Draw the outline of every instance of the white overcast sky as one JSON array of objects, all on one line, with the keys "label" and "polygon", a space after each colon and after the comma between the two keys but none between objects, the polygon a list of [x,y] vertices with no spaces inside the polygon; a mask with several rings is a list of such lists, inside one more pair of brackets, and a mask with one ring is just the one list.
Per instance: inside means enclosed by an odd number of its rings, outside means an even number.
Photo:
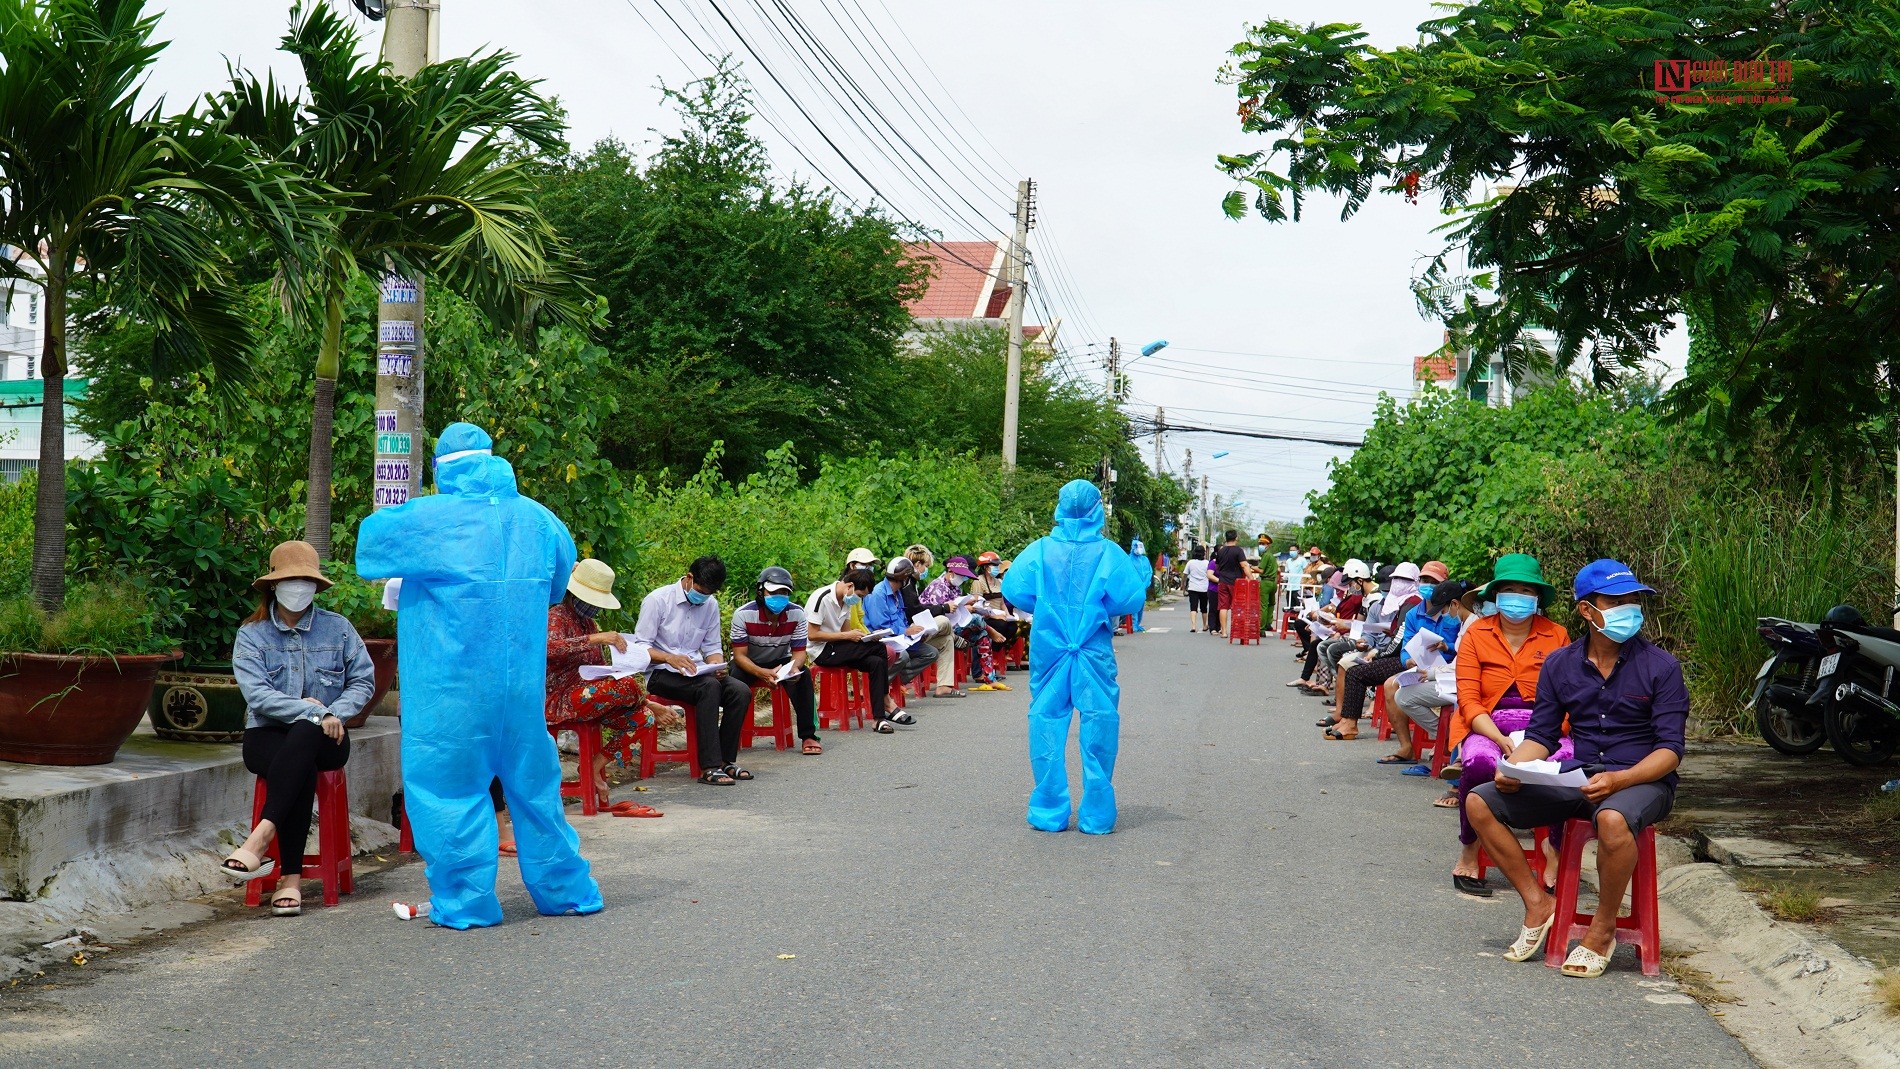
[{"label": "white overcast sky", "polygon": [[[576,147],[608,135],[643,144],[674,124],[655,87],[705,73],[708,64],[665,18],[668,11],[709,54],[734,53],[787,135],[850,195],[869,200],[869,189],[837,159],[718,18],[723,10],[836,144],[903,213],[953,240],[992,237],[1007,227],[1016,176],[1037,180],[1039,225],[1030,245],[1078,372],[1099,380],[1101,343],[1118,336],[1128,357],[1150,340],[1168,339],[1170,348],[1132,365],[1132,413],[1167,406],[1168,420],[1357,439],[1381,390],[1409,396],[1412,358],[1436,347],[1441,329],[1418,316],[1408,285],[1422,258],[1436,251],[1437,207],[1380,197],[1347,224],[1323,201],[1299,225],[1225,220],[1218,205],[1231,185],[1215,167],[1215,154],[1263,147],[1238,132],[1233,88],[1216,83],[1216,70],[1250,21],[1361,22],[1378,45],[1406,44],[1432,12],[1428,0],[961,0],[784,0],[943,177],[935,177],[893,137],[889,145],[857,129],[835,90],[801,67],[761,12],[778,10],[767,0],[441,0],[443,56],[503,46],[568,109]],[[161,0],[161,37],[174,43],[159,59],[149,87],[180,104],[223,83],[226,57],[297,83],[299,73],[275,47],[287,23],[289,0]],[[1307,492],[1323,486],[1333,446],[1178,433],[1167,439],[1168,464],[1176,471],[1191,447],[1197,472],[1258,519],[1299,519]],[[777,131],[762,130],[780,169],[809,176],[814,170]],[[381,25],[362,23],[372,42],[380,42]]]}]

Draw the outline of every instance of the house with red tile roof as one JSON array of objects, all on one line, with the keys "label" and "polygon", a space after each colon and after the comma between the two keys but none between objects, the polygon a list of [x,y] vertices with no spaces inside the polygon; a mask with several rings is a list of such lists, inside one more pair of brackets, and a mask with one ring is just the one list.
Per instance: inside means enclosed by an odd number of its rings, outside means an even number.
[{"label": "house with red tile roof", "polygon": [[[928,241],[906,245],[906,256],[925,262],[930,270],[925,290],[909,302],[909,311],[917,328],[984,326],[999,328],[1006,326],[1011,287],[1005,282],[1005,245],[994,241]],[[1046,347],[1052,342],[1054,328],[1024,324],[1024,339]]]}]

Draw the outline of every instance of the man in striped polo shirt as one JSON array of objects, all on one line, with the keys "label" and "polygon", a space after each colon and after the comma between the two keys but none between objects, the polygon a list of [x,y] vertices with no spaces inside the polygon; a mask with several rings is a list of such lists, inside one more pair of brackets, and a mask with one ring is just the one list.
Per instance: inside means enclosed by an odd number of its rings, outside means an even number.
[{"label": "man in striped polo shirt", "polygon": [[792,598],[792,577],[784,567],[770,566],[761,571],[753,600],[733,611],[728,635],[738,679],[748,686],[772,686],[776,674],[789,664],[795,674],[775,685],[782,686],[793,707],[803,755],[817,755],[823,752],[816,731],[815,696],[811,673],[807,669],[807,623],[804,610]]}]

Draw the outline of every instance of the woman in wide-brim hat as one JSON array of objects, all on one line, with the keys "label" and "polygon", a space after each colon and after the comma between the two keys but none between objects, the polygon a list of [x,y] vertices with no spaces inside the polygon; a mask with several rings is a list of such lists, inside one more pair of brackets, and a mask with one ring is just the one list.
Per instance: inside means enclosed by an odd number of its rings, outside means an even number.
[{"label": "woman in wide-brim hat", "polygon": [[[246,769],[265,781],[266,803],[247,840],[224,861],[221,872],[240,883],[279,871],[279,884],[270,901],[274,915],[293,916],[301,913],[301,868],[318,773],[345,767],[351,742],[343,723],[359,713],[374,692],[374,670],[365,645],[346,618],[312,604],[317,593],[333,585],[321,571],[316,549],[304,541],[280,543],[270,554],[270,570],[252,583],[261,596],[258,606],[238,630],[232,656],[233,672],[247,706],[242,753]],[[281,844],[277,863],[264,855],[273,841]]]},{"label": "woman in wide-brim hat", "polygon": [[[639,674],[585,680],[579,675],[582,665],[602,665],[609,648],[625,655],[629,650],[629,635],[600,629],[596,621],[599,612],[622,607],[613,590],[616,575],[609,565],[590,557],[575,564],[563,600],[549,609],[545,716],[549,725],[580,731],[599,731],[603,739],[589,774],[601,811],[619,817],[660,817],[661,811],[629,801],[612,804],[606,770],[610,757],[626,735],[637,734],[656,722]],[[513,844],[503,839],[503,853],[511,852]]]}]

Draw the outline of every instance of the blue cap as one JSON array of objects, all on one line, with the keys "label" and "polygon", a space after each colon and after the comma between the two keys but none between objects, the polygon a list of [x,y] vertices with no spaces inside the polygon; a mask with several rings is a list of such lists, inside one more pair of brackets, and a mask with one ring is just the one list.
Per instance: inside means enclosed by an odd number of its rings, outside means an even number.
[{"label": "blue cap", "polygon": [[1596,594],[1615,596],[1639,592],[1654,593],[1653,589],[1640,582],[1629,567],[1621,562],[1610,559],[1600,559],[1590,563],[1577,573],[1574,583],[1575,596],[1579,601]]}]

